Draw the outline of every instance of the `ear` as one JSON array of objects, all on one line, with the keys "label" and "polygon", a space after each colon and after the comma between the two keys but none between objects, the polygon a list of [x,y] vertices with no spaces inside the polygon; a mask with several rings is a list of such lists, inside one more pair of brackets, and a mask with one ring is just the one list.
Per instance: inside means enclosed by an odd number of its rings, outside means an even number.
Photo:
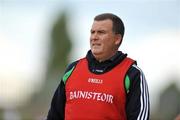
[{"label": "ear", "polygon": [[121,34],[116,34],[115,37],[115,45],[117,45],[121,44],[122,38]]}]

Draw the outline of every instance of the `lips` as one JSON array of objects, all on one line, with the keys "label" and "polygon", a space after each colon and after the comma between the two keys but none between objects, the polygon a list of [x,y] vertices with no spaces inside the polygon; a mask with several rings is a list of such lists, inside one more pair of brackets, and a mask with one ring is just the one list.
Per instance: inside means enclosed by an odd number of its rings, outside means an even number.
[{"label": "lips", "polygon": [[92,46],[100,46],[102,44],[98,43],[92,43]]}]

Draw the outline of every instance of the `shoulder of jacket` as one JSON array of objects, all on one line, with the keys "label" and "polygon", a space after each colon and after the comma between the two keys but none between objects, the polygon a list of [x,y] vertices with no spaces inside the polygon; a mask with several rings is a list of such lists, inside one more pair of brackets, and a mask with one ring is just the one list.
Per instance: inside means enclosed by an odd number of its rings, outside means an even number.
[{"label": "shoulder of jacket", "polygon": [[125,85],[126,93],[128,93],[130,89],[131,86],[132,88],[132,84],[135,82],[139,82],[135,79],[140,79],[140,76],[144,74],[143,73],[141,69],[135,64],[133,64],[129,69],[126,74],[125,79],[125,83],[124,81]]},{"label": "shoulder of jacket", "polygon": [[72,63],[68,65],[67,69],[66,69],[64,74],[62,78],[63,83],[65,84],[68,78],[69,78],[73,71],[75,67],[79,61],[78,59],[77,61],[73,62]]}]

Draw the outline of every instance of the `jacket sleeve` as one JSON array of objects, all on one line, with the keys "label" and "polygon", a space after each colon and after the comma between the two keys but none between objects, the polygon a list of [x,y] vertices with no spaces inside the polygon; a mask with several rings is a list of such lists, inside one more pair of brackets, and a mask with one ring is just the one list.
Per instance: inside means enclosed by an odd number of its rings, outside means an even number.
[{"label": "jacket sleeve", "polygon": [[61,81],[58,87],[55,92],[51,102],[51,106],[49,111],[48,113],[47,120],[64,120],[64,111],[66,98],[65,93],[65,86],[62,80]]},{"label": "jacket sleeve", "polygon": [[130,88],[128,94],[127,92],[126,103],[126,108],[127,120],[149,120],[150,107],[149,102],[149,97],[148,86],[144,75],[141,69],[136,66],[137,65],[132,65],[132,66],[128,71],[127,75],[129,76],[130,80]]},{"label": "jacket sleeve", "polygon": [[[64,120],[65,106],[66,99],[65,90],[65,84],[61,78],[61,81],[56,90],[53,97],[51,102],[51,106],[48,113],[47,118],[47,120]],[[69,71],[73,67],[77,64],[77,61],[69,65],[65,72],[65,73]]]}]

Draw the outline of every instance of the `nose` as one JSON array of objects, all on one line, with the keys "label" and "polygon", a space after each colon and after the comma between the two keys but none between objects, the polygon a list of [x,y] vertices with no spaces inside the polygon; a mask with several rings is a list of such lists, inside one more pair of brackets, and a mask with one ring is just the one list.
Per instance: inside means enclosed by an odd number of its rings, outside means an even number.
[{"label": "nose", "polygon": [[92,33],[91,36],[91,40],[98,40],[98,37],[97,33]]}]

